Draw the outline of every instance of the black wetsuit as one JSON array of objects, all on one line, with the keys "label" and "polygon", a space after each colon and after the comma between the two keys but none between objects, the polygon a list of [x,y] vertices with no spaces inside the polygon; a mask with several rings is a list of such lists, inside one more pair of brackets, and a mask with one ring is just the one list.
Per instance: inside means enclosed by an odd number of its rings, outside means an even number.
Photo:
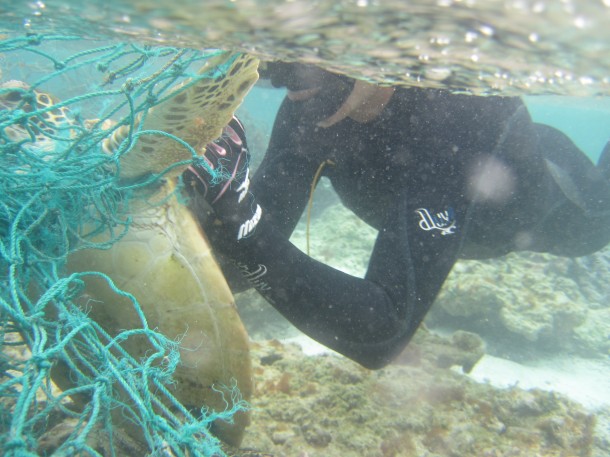
[{"label": "black wetsuit", "polygon": [[[583,255],[601,248],[610,240],[610,189],[596,168],[568,138],[553,128],[533,123],[520,98],[476,97],[426,89],[397,89],[381,116],[366,125],[347,119],[326,130],[315,125],[334,111],[345,95],[314,98],[304,102],[285,100],[279,110],[267,154],[252,180],[250,190],[263,209],[263,216],[253,236],[237,243],[211,240],[233,259],[252,284],[287,319],[309,336],[367,367],[376,369],[386,364],[403,349],[423,319],[457,258],[487,258],[518,250],[544,251],[562,255]],[[334,162],[323,169],[345,206],[379,231],[364,280],[342,273],[307,256],[287,241],[305,208],[316,169],[326,159]]]}]

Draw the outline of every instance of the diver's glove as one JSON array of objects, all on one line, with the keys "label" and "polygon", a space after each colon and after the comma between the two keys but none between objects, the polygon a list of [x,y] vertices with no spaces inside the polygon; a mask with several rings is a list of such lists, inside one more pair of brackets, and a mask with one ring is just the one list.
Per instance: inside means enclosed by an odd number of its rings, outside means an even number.
[{"label": "diver's glove", "polygon": [[[201,209],[201,205],[196,205],[195,211],[207,234],[213,238],[221,237],[225,241],[238,241],[251,236],[254,232],[262,214],[262,210],[249,191],[249,154],[246,141],[244,128],[240,121],[234,116],[227,126],[223,130],[222,135],[213,142],[207,145],[205,153],[202,157],[207,166],[203,165],[191,165],[183,176],[184,182],[192,197],[196,199],[203,197],[213,210],[213,214],[202,214],[205,210]],[[207,167],[213,171],[215,176],[209,171]]]}]

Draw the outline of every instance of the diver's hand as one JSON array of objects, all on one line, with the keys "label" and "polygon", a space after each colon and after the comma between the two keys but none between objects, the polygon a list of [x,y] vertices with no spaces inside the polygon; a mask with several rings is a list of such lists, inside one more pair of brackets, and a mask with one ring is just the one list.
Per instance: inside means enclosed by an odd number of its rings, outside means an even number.
[{"label": "diver's hand", "polygon": [[[198,198],[203,197],[211,206],[214,211],[213,217],[216,228],[235,240],[240,240],[249,236],[253,233],[262,214],[262,210],[249,191],[249,172],[248,161],[249,157],[243,124],[234,116],[219,138],[206,146],[206,150],[202,158],[208,165],[191,165],[183,176],[187,188],[193,197]],[[208,167],[217,175],[214,177]]]},{"label": "diver's hand", "polygon": [[343,120],[348,117],[360,123],[366,123],[375,119],[383,110],[391,98],[394,92],[394,87],[381,87],[377,85],[363,81],[357,79],[351,93],[339,109],[334,114],[317,124],[320,127],[327,128]]}]

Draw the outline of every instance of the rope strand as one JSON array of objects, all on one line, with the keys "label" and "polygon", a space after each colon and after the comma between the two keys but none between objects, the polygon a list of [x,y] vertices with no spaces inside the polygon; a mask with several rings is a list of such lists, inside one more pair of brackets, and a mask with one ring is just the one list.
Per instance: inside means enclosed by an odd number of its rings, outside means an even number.
[{"label": "rope strand", "polygon": [[314,192],[322,172],[324,168],[328,165],[334,166],[336,163],[329,159],[327,159],[319,165],[312,181],[309,196],[307,209],[306,226],[306,252],[309,257],[310,253],[310,230],[311,208],[312,210]]}]

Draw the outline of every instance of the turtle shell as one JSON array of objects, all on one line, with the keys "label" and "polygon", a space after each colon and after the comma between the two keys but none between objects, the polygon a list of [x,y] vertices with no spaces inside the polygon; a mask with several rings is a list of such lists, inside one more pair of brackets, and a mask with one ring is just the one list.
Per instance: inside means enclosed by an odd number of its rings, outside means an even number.
[{"label": "turtle shell", "polygon": [[[109,250],[93,249],[78,251],[69,258],[69,269],[73,271],[97,271],[107,274],[117,287],[133,295],[139,301],[149,328],[156,329],[166,337],[180,342],[180,361],[174,374],[175,383],[170,391],[188,409],[197,411],[203,406],[213,410],[222,411],[231,406],[232,397],[222,390],[236,384],[244,400],[250,399],[253,388],[248,336],[237,312],[233,297],[200,227],[187,207],[178,202],[173,192],[173,181],[169,180],[154,196],[161,204],[132,201],[132,221],[126,235]],[[142,328],[142,321],[129,298],[118,295],[103,278],[92,276],[86,279],[85,297],[90,317],[100,324],[112,337],[125,329]],[[233,418],[233,423],[214,423],[214,433],[225,442],[238,447],[249,419],[247,413],[239,412]],[[133,336],[121,343],[136,360],[155,350],[145,336]],[[103,242],[103,237],[92,241]]]},{"label": "turtle shell", "polygon": [[[181,361],[176,370],[174,394],[183,405],[191,409],[206,408],[223,412],[234,400],[222,389],[236,384],[244,400],[249,400],[252,392],[252,377],[247,335],[236,309],[233,297],[200,227],[187,207],[178,201],[174,193],[176,177],[185,167],[171,167],[160,186],[142,190],[148,198],[135,198],[126,205],[132,220],[127,234],[107,250],[90,249],[77,252],[69,258],[68,269],[74,271],[97,271],[107,274],[120,289],[130,293],[138,300],[150,328],[156,328],[168,338],[180,340]],[[164,101],[150,110],[141,121],[143,131],[162,131],[177,136],[198,152],[204,152],[206,144],[218,137],[258,77],[258,60],[245,54],[224,53],[206,61],[200,74],[219,73],[214,77],[207,77],[177,85]],[[181,143],[164,135],[142,135],[132,149],[121,158],[120,178],[134,179],[140,176],[164,172],[175,163],[193,158],[191,152]],[[86,293],[90,298],[91,316],[113,336],[123,329],[141,327],[141,321],[128,299],[118,297],[102,279],[91,278],[87,281]],[[247,413],[239,412],[231,422],[214,423],[214,434],[229,444],[238,447],[249,419]],[[133,356],[140,357],[151,351],[153,347],[144,339],[130,338],[122,344]],[[109,153],[128,136],[122,125],[102,145]],[[225,68],[224,72],[216,72],[216,68]],[[94,242],[107,241],[99,238]]]}]

